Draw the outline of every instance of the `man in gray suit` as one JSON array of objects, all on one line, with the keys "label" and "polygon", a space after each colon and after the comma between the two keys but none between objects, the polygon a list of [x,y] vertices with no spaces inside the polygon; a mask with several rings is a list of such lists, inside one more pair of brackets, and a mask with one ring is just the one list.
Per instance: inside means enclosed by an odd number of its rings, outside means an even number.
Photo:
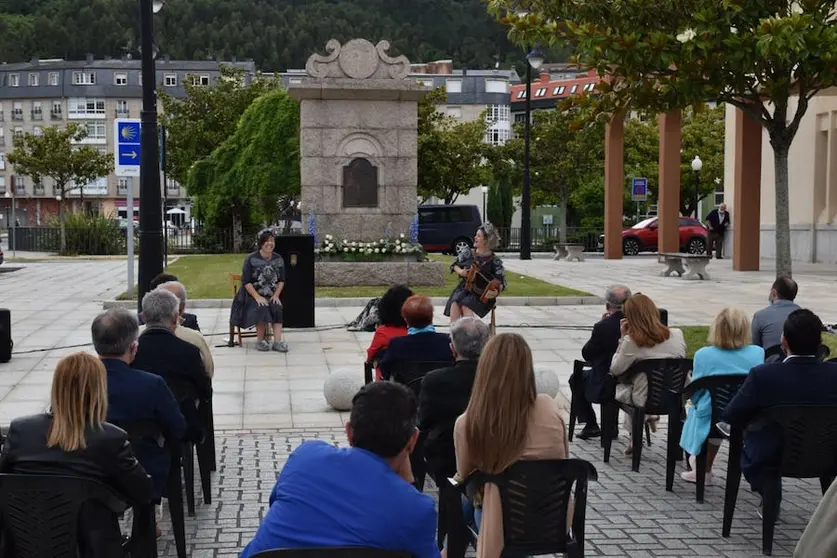
[{"label": "man in gray suit", "polygon": [[781,338],[784,324],[790,314],[800,308],[794,301],[798,291],[797,283],[792,278],[780,277],[772,285],[768,300],[770,305],[754,314],[752,322],[752,343],[767,349],[781,344]]}]

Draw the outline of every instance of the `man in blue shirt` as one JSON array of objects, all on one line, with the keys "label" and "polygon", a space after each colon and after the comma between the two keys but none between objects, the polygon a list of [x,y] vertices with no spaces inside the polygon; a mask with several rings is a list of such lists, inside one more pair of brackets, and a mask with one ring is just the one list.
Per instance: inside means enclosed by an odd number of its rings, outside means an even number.
[{"label": "man in blue shirt", "polygon": [[376,382],[365,386],[354,396],[350,418],[345,430],[351,448],[337,448],[323,441],[306,441],[295,450],[282,470],[270,498],[270,507],[255,537],[243,551],[241,558],[249,558],[262,551],[283,548],[340,547],[371,547],[409,553],[416,558],[439,558],[440,554],[435,538],[437,518],[433,498],[414,489],[409,457],[419,436],[416,426],[417,405],[412,392],[403,385],[390,382]]}]

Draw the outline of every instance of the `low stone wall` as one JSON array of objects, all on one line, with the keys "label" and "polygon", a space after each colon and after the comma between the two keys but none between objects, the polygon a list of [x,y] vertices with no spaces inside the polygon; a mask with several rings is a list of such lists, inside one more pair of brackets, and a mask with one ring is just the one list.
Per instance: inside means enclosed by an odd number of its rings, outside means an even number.
[{"label": "low stone wall", "polygon": [[440,286],[444,284],[446,275],[449,271],[448,265],[438,262],[316,262],[315,267],[315,286],[389,286],[395,284],[404,284],[412,286]]}]

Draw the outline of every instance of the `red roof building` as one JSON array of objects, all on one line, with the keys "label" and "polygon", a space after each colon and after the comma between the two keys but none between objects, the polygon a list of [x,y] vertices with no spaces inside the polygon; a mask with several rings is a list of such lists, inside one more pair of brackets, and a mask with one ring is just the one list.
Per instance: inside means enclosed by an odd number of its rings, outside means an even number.
[{"label": "red roof building", "polygon": [[[540,79],[531,83],[531,100],[532,110],[547,110],[555,108],[559,101],[569,96],[593,92],[597,84],[601,81],[596,70],[590,70],[586,73],[578,75],[574,78],[551,80],[549,73],[542,73]],[[526,96],[526,83],[511,85],[511,111],[514,116],[514,121],[522,121],[524,117]]]}]

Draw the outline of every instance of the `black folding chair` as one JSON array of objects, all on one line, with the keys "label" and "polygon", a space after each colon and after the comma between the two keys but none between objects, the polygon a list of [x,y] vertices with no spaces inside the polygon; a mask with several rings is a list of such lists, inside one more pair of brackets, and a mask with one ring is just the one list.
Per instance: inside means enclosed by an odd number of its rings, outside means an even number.
[{"label": "black folding chair", "polygon": [[[729,375],[718,375],[701,378],[689,384],[682,393],[682,399],[684,403],[698,392],[704,390],[708,391],[708,395],[711,399],[711,423],[710,432],[707,441],[703,444],[701,452],[696,456],[696,500],[699,504],[704,502],[708,439],[720,439],[724,438],[723,434],[717,430],[716,424],[721,421],[722,414],[728,404],[738,391],[746,378],[747,374],[731,374]],[[667,460],[667,471],[672,471],[667,476],[667,491],[673,491],[673,473],[676,467],[676,461],[670,453]],[[668,484],[670,478],[672,484]]]},{"label": "black folding chair", "polygon": [[[130,507],[119,494],[104,484],[94,480],[80,477],[52,475],[0,474],[0,523],[2,527],[5,556],[14,557],[66,557],[78,555],[79,515],[85,503],[94,501],[103,506],[115,515],[123,513]],[[123,555],[147,558],[156,557],[155,515],[153,505],[135,506],[132,536],[122,544]]]},{"label": "black folding chair", "polygon": [[[195,475],[194,458],[197,453],[197,458],[204,504],[211,504],[211,473],[215,459],[214,452],[214,420],[212,416],[211,393],[208,399],[201,397],[195,385],[191,383],[167,378],[169,385],[188,421],[190,414],[199,418],[203,435],[203,439],[199,441],[189,440],[183,442],[181,451],[186,492],[187,511],[190,517],[195,516],[195,492],[194,487]],[[194,405],[194,410],[187,408]]]},{"label": "black folding chair", "polygon": [[781,345],[775,345],[770,347],[765,350],[765,362],[774,362],[783,360],[785,357],[784,351]]},{"label": "black folding chair", "polygon": [[[630,415],[632,420],[632,470],[638,473],[641,461],[644,427],[650,447],[650,432],[645,422],[646,415],[668,415],[669,421],[667,448],[667,460],[681,461],[683,457],[679,444],[681,420],[685,410],[679,396],[692,369],[692,359],[647,359],[635,363],[619,380],[626,380],[638,374],[646,374],[648,386],[646,403],[644,407],[638,407],[628,403],[615,402],[602,405],[602,440],[604,448],[604,462],[608,464],[613,440],[612,433],[618,428],[618,411],[621,409]],[[673,485],[673,467],[667,474],[666,487]]]},{"label": "black folding chair", "polygon": [[[387,371],[392,381],[404,384],[413,391],[417,402],[419,399],[422,382],[425,375],[430,371],[451,366],[453,362],[415,361],[396,361],[390,364]],[[425,433],[421,433],[410,458],[413,475],[415,479],[415,485],[419,492],[423,490],[427,470],[424,458],[424,445]]]},{"label": "black folding chair", "polygon": [[[781,430],[782,450],[779,466],[769,473],[763,496],[763,530],[762,545],[764,554],[771,556],[775,527],[774,520],[778,512],[781,495],[778,491],[782,477],[797,478],[819,478],[823,495],[827,491],[837,474],[837,406],[824,406],[788,405],[769,408],[759,415],[747,428],[778,424]],[[741,477],[741,455],[743,444],[743,434],[739,428],[732,427],[730,435],[730,449],[726,487],[722,535],[729,538]]]},{"label": "black folding chair", "polygon": [[125,431],[131,444],[135,446],[141,441],[150,440],[156,443],[161,439],[165,440],[164,447],[168,450],[171,457],[168,477],[166,481],[166,494],[172,526],[173,535],[178,558],[186,558],[185,523],[183,501],[183,487],[181,479],[182,455],[182,445],[180,441],[168,438],[155,421],[139,421],[123,422],[113,421],[112,423]]},{"label": "black folding chair", "polygon": [[[517,462],[497,476],[475,471],[458,487],[471,499],[487,483],[495,484],[499,488],[501,502],[504,539],[504,553],[523,555],[564,554],[571,558],[583,557],[588,482],[597,480],[597,472],[594,466],[587,461],[576,459],[560,460],[525,460]],[[458,514],[451,513],[449,534],[466,530],[467,535],[464,539],[456,537],[457,544],[448,544],[448,558],[463,558],[467,545],[457,542],[469,538],[475,547],[477,534],[474,528],[466,525],[460,505]],[[570,503],[573,503],[572,524],[568,525]]]},{"label": "black folding chair", "polygon": [[411,558],[410,554],[406,552],[386,550],[376,548],[358,547],[335,547],[333,548],[280,549],[259,552],[252,557],[255,558]]}]

